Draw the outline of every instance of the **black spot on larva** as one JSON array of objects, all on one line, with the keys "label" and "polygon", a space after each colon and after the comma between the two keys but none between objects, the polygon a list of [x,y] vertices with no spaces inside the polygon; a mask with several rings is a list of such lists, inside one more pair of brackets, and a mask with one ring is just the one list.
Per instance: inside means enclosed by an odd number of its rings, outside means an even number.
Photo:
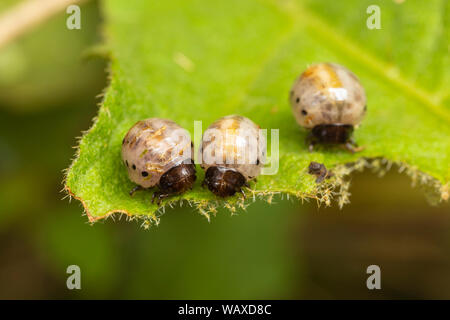
[{"label": "black spot on larva", "polygon": [[147,177],[148,176],[148,172],[144,171],[142,173],[141,171],[141,175],[144,177]]},{"label": "black spot on larva", "polygon": [[299,103],[300,102],[300,98],[298,96],[296,99],[296,103]]},{"label": "black spot on larva", "polygon": [[306,116],[308,114],[306,110],[303,110],[301,111],[302,115]]},{"label": "black spot on larva", "polygon": [[134,170],[136,170],[136,165],[134,163],[132,166],[133,171]]},{"label": "black spot on larva", "polygon": [[123,145],[125,142],[125,137],[122,142]]},{"label": "black spot on larva", "polygon": [[129,164],[127,160],[126,159],[125,163],[128,168],[129,166]]},{"label": "black spot on larva", "polygon": [[191,142],[191,147],[194,147],[193,142]]},{"label": "black spot on larva", "polygon": [[257,158],[256,164],[259,165],[260,164],[260,160],[258,159]]}]

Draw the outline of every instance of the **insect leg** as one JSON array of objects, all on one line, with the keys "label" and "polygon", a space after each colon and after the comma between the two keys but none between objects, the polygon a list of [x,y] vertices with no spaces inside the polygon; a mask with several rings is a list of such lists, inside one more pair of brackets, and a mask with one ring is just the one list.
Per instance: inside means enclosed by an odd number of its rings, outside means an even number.
[{"label": "insect leg", "polygon": [[139,185],[135,186],[129,193],[130,196],[133,196],[136,191],[144,190],[144,188]]},{"label": "insect leg", "polygon": [[309,132],[309,133],[306,138],[306,143],[308,146],[309,153],[314,151],[314,145],[318,142],[315,140],[317,140],[312,133],[313,132]]}]

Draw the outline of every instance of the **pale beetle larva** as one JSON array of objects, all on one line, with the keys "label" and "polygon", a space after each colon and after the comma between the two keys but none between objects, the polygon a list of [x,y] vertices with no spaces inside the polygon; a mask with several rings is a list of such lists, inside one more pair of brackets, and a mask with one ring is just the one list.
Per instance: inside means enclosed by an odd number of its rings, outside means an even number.
[{"label": "pale beetle larva", "polygon": [[316,144],[340,144],[353,153],[361,150],[352,138],[353,129],[360,124],[367,110],[365,92],[357,77],[351,71],[340,65],[328,63],[321,63],[308,67],[295,82],[290,92],[290,101],[295,118],[302,127],[311,130],[307,138],[308,147],[311,152]]},{"label": "pale beetle larva", "polygon": [[131,196],[136,190],[150,188],[158,186],[160,190],[153,192],[152,203],[156,197],[158,205],[163,198],[176,194],[180,194],[192,188],[193,184],[196,179],[196,173],[195,166],[192,159],[193,151],[193,146],[188,132],[173,121],[159,118],[150,118],[138,122],[129,130],[122,142],[122,158],[128,172],[129,178],[139,186],[130,191]]},{"label": "pale beetle larva", "polygon": [[205,178],[202,185],[206,185],[215,195],[222,197],[232,196],[237,192],[241,192],[245,198],[242,186],[249,186],[248,182],[255,179],[261,172],[265,158],[266,148],[265,137],[259,134],[260,127],[246,117],[236,115],[232,115],[221,118],[210,125],[203,135],[201,150],[203,162],[201,166],[206,171]]}]

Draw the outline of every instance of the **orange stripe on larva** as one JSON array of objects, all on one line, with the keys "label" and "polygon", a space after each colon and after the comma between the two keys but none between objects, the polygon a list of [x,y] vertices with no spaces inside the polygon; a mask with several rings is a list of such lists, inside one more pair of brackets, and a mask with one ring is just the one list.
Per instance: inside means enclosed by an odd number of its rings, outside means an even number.
[{"label": "orange stripe on larva", "polygon": [[310,67],[300,76],[304,79],[309,78],[319,90],[331,88],[341,88],[342,84],[338,76],[331,65],[326,63],[322,64],[314,65]]},{"label": "orange stripe on larva", "polygon": [[324,80],[329,88],[341,88],[342,84],[334,69],[333,69],[331,65],[327,64],[322,64],[320,65],[323,70],[324,78]]},{"label": "orange stripe on larva", "polygon": [[162,136],[161,138],[163,132],[165,131],[166,127],[167,126],[163,126],[154,132],[152,134],[149,138],[150,139],[154,139],[161,140]]}]

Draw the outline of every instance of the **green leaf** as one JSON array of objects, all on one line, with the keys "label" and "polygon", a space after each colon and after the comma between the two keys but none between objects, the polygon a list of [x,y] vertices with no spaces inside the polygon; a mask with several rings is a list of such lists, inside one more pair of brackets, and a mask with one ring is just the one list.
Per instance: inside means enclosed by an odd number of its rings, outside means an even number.
[{"label": "green leaf", "polygon": [[[150,117],[161,117],[173,119],[193,134],[193,120],[203,120],[203,129],[219,117],[235,113],[246,115],[264,128],[280,130],[280,167],[277,175],[261,176],[248,194],[270,199],[275,193],[283,193],[301,198],[316,198],[328,204],[334,187],[341,205],[348,201],[347,183],[341,177],[353,169],[369,165],[378,169],[383,164],[397,163],[412,176],[414,181],[427,182],[440,189],[443,199],[448,193],[450,150],[450,99],[447,89],[450,82],[450,63],[448,49],[450,5],[448,1],[340,1],[212,0],[208,1],[192,0],[127,2],[112,0],[104,2],[107,44],[111,52],[111,82],[94,125],[80,142],[79,155],[67,172],[66,189],[83,203],[91,221],[119,212],[155,219],[158,206],[150,204],[150,192],[141,192],[132,198],[127,193],[133,186],[128,178],[120,157],[121,141],[128,129],[138,120]],[[325,61],[342,64],[358,75],[367,92],[369,112],[355,135],[356,141],[367,148],[354,156],[340,149],[322,149],[309,154],[304,142],[306,133],[297,126],[288,103],[288,92],[295,78],[310,64]],[[192,192],[164,201],[168,205],[183,199],[197,206],[202,213],[214,212],[216,205],[234,206],[243,204],[235,198],[220,200],[199,186],[204,174],[198,166],[198,179]],[[311,160],[321,162],[337,171],[337,178],[318,186],[306,170]],[[367,7],[374,4],[379,5],[381,12],[381,29],[370,30],[366,27]]]}]

